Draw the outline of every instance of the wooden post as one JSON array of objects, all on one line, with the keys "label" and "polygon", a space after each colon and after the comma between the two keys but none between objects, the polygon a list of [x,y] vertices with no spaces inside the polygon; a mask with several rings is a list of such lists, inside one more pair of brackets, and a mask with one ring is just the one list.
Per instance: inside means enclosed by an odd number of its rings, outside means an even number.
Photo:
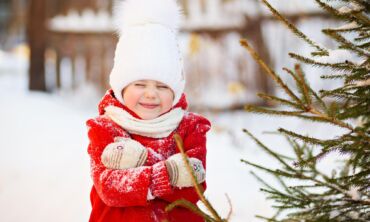
[{"label": "wooden post", "polygon": [[62,57],[61,50],[58,48],[57,47],[56,54],[56,85],[57,89],[61,89],[61,63]]},{"label": "wooden post", "polygon": [[47,38],[46,21],[46,0],[31,0],[30,2],[28,18],[27,32],[28,36],[28,40],[30,48],[30,57],[29,80],[29,89],[32,90],[42,91],[46,91],[45,74],[45,58],[44,58],[46,47]]}]

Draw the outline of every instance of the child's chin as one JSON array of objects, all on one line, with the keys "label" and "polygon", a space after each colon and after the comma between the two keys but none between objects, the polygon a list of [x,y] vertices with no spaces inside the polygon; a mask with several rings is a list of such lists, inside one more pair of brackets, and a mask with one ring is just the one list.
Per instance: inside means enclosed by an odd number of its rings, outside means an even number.
[{"label": "child's chin", "polygon": [[143,120],[148,120],[157,118],[159,115],[160,114],[149,114],[141,113],[143,114],[139,115]]}]

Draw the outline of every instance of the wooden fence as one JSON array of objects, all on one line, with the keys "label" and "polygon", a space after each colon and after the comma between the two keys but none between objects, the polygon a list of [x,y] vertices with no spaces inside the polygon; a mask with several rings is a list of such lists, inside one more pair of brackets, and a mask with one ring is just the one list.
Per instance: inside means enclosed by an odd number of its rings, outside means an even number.
[{"label": "wooden fence", "polygon": [[[48,51],[54,53],[55,62],[56,80],[55,86],[58,88],[62,88],[62,68],[61,66],[63,59],[69,59],[72,73],[71,84],[72,89],[75,89],[81,82],[81,80],[94,85],[102,92],[108,88],[108,79],[110,71],[113,66],[113,61],[115,46],[118,39],[112,33],[104,32],[88,33],[90,32],[55,32],[51,31],[49,36],[50,36],[48,47]],[[82,67],[77,67],[80,63],[77,62],[82,60]]]}]

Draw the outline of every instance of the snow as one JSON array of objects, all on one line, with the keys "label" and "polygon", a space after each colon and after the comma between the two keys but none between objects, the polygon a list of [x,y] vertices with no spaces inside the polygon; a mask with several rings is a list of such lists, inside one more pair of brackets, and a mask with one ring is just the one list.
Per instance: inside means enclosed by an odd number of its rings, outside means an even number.
[{"label": "snow", "polygon": [[[0,50],[0,65],[1,69],[0,70],[0,74],[6,72],[10,73],[11,72],[19,72],[17,73],[24,71],[28,66],[27,58],[21,53],[25,53],[23,51],[19,53],[11,53],[5,52]],[[17,48],[19,48],[19,51],[24,50],[22,46]]]},{"label": "snow", "polygon": [[[319,18],[315,19],[303,20],[297,23],[297,28],[309,37],[313,41],[321,45],[329,52],[329,56],[313,57],[311,54],[315,49],[289,31],[287,29],[283,24],[272,21],[267,22],[263,29],[264,38],[274,64],[274,69],[288,85],[293,86],[295,81],[286,73],[281,68],[286,67],[292,69],[297,61],[288,57],[287,52],[292,52],[306,57],[322,63],[330,63],[343,62],[347,60],[357,63],[359,63],[364,60],[355,54],[347,50],[338,49],[338,44],[330,38],[323,34],[321,30],[330,27],[337,27],[345,25],[337,21],[329,20],[323,20]],[[342,71],[333,71],[328,68],[324,68],[303,64],[299,62],[301,64],[302,70],[307,74],[314,73],[316,74],[307,75],[306,78],[314,90],[318,90],[323,89],[327,90],[334,89],[342,85],[343,81],[339,79],[327,81],[321,79],[321,75],[337,74]],[[349,39],[353,38],[353,36],[343,36]],[[279,90],[276,95],[280,95],[282,94]]]},{"label": "snow", "polygon": [[[2,211],[2,221],[87,221],[87,214],[82,212],[89,211],[89,191],[87,187],[90,183],[89,172],[89,161],[86,155],[86,140],[84,121],[89,112],[82,112],[74,105],[66,106],[62,100],[56,95],[49,95],[41,93],[29,93],[26,89],[27,85],[25,76],[27,65],[19,72],[18,64],[22,63],[23,59],[14,59],[14,61],[8,61],[0,60],[0,86],[1,90],[0,101],[0,120],[1,124],[0,131],[1,137],[0,144],[2,153],[0,157],[0,207]],[[2,69],[8,62],[12,64],[13,70]]]},{"label": "snow", "polygon": [[338,10],[340,14],[347,14],[351,12],[352,10],[352,9],[346,6],[342,6],[342,7],[338,9],[340,10]]},{"label": "snow", "polygon": [[350,29],[358,28],[359,26],[359,24],[355,21],[353,21],[353,22],[345,24],[335,29],[339,30]]},{"label": "snow", "polygon": [[76,10],[71,10],[65,15],[59,15],[52,18],[49,22],[49,28],[54,31],[60,31],[81,32],[111,32],[115,30],[113,25],[112,18],[109,13],[109,12],[102,10],[96,13],[90,9],[84,9],[80,15]]},{"label": "snow", "polygon": [[317,61],[324,63],[343,63],[347,60],[351,60],[353,57],[353,55],[347,50],[341,49],[338,49],[334,50],[328,50],[329,54],[329,56],[323,56]]},{"label": "snow", "polygon": [[357,83],[355,85],[359,87],[365,86],[369,86],[370,84],[370,79],[367,79],[367,80],[355,82]]},{"label": "snow", "polygon": [[359,213],[359,212],[358,212],[353,211],[349,212],[349,217],[355,220],[359,219],[360,214]]},{"label": "snow", "polygon": [[340,212],[338,211],[331,211],[329,215],[331,216],[329,216],[330,218],[331,219],[336,217],[340,215]]},{"label": "snow", "polygon": [[[87,152],[87,139],[85,121],[89,118],[96,116],[98,99],[81,89],[73,94],[60,93],[48,94],[27,91],[26,69],[27,64],[22,68],[16,65],[20,63],[16,57],[6,62],[0,61],[0,123],[1,146],[0,165],[0,207],[2,211],[1,221],[27,221],[31,222],[62,221],[87,221],[90,213],[89,193],[92,183],[90,177],[90,163]],[[342,133],[338,128],[322,124],[314,124],[291,118],[276,118],[238,112],[232,113],[204,114],[211,120],[213,127],[208,135],[207,176],[207,187],[206,196],[224,218],[227,214],[229,206],[225,193],[230,197],[233,209],[233,213],[230,222],[250,221],[249,222],[259,221],[253,216],[257,214],[267,216],[272,214],[271,204],[259,190],[260,185],[248,172],[252,169],[241,162],[241,158],[272,167],[278,166],[258,148],[256,144],[242,132],[242,128],[247,128],[270,147],[288,155],[290,151],[285,140],[281,137],[275,135],[263,133],[263,131],[273,131],[280,126],[324,139]],[[331,173],[329,162],[322,161],[321,166]]]},{"label": "snow", "polygon": [[352,9],[356,11],[363,10],[364,8],[364,6],[361,6],[359,3],[355,2],[350,2],[349,5]]},{"label": "snow", "polygon": [[347,194],[353,199],[351,200],[357,201],[361,199],[361,195],[359,191],[359,188],[354,186],[352,186],[347,192]]}]

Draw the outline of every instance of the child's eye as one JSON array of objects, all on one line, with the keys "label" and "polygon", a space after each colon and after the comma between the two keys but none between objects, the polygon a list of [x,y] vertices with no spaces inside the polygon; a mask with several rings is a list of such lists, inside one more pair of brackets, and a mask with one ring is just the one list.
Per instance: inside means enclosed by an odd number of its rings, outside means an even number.
[{"label": "child's eye", "polygon": [[138,87],[145,87],[145,84],[141,83],[135,83],[134,85]]},{"label": "child's eye", "polygon": [[165,85],[158,85],[157,87],[160,89],[168,89],[169,87]]}]

